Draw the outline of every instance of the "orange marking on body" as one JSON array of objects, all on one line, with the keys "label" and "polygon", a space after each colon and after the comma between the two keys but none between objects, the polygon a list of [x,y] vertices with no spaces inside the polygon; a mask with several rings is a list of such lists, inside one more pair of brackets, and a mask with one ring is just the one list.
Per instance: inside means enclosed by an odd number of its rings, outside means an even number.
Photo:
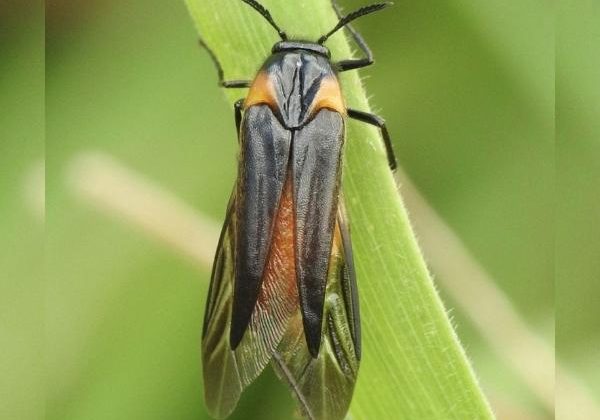
[{"label": "orange marking on body", "polygon": [[247,96],[244,102],[244,110],[253,105],[266,104],[272,107],[276,106],[276,96],[274,92],[274,88],[271,80],[266,72],[261,71],[256,76],[251,86]]},{"label": "orange marking on body", "polygon": [[294,207],[291,184],[289,173],[280,198],[279,210],[274,221],[273,232],[269,254],[265,268],[262,286],[258,299],[258,307],[268,310],[270,299],[275,299],[289,309],[293,306],[298,305],[298,293],[296,281],[296,274],[294,234],[295,230]]},{"label": "orange marking on body", "polygon": [[311,107],[311,114],[314,114],[324,108],[330,109],[346,116],[346,109],[338,80],[335,77],[331,76],[323,79],[321,82],[319,89]]}]

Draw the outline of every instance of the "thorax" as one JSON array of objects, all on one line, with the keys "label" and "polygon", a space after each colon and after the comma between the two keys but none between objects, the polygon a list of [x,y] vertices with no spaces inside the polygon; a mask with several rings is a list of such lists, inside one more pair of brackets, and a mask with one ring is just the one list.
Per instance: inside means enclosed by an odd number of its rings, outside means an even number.
[{"label": "thorax", "polygon": [[345,107],[337,77],[328,59],[322,56],[304,51],[287,51],[274,54],[267,60],[255,78],[245,102],[245,108],[259,104],[268,104],[284,126],[291,129],[299,128],[308,122],[316,112],[325,107],[345,115]]}]

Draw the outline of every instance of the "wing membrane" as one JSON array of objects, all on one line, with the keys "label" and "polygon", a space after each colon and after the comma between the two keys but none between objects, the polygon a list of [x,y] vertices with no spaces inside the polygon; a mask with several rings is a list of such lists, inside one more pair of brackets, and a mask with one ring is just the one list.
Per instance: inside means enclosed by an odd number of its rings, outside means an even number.
[{"label": "wing membrane", "polygon": [[240,375],[236,355],[230,348],[228,339],[229,335],[228,327],[231,321],[231,312],[233,289],[233,230],[235,214],[233,210],[235,200],[232,198],[229,204],[226,219],[221,234],[214,263],[213,270],[205,314],[202,343],[202,355],[205,399],[209,412],[216,418],[221,419],[227,417],[234,409],[245,386]]},{"label": "wing membrane", "polygon": [[232,201],[218,247],[206,310],[202,348],[205,391],[205,399],[210,413],[217,418],[225,418],[233,411],[242,392],[263,370],[268,363],[289,326],[291,317],[299,312],[299,304],[294,262],[293,203],[290,183],[289,179],[283,190],[276,216],[268,256],[260,289],[246,330],[238,346],[234,350],[230,344],[228,328],[231,324],[233,314],[234,276],[234,268],[235,230],[237,223],[234,200]]},{"label": "wing membrane", "polygon": [[360,336],[358,303],[350,242],[342,211],[338,215],[330,258],[324,307],[323,341],[317,358],[313,358],[307,350],[305,342],[302,317],[300,311],[291,319],[289,327],[272,361],[273,367],[280,378],[288,383],[306,418],[313,420],[340,420],[344,418],[349,407],[359,367],[360,353]]},{"label": "wing membrane", "polygon": [[266,263],[260,291],[245,334],[235,351],[244,383],[249,383],[255,379],[269,362],[273,354],[286,331],[291,317],[297,312],[299,307],[294,262],[293,221],[293,204],[289,179],[285,185],[280,201],[273,229],[268,258]]}]

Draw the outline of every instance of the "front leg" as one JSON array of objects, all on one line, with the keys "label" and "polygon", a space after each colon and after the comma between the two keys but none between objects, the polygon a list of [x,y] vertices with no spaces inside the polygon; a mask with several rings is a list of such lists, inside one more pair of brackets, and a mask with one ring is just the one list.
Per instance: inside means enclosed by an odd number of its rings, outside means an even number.
[{"label": "front leg", "polygon": [[[344,27],[348,29],[354,40],[362,52],[364,53],[365,57],[357,59],[342,60],[334,64],[334,65],[338,72],[342,72],[350,70],[362,68],[370,65],[374,63],[374,58],[372,52],[363,37],[354,29],[352,25],[348,24]],[[340,6],[336,2],[335,0],[332,0],[332,5],[339,19],[343,17]]]},{"label": "front leg", "polygon": [[218,75],[218,82],[219,86],[226,88],[248,88],[251,84],[251,80],[224,80],[224,73],[222,67],[213,51],[209,48],[205,42],[200,38],[199,41],[200,46],[207,50],[208,53],[216,68]]},{"label": "front leg", "polygon": [[382,136],[386,150],[387,157],[390,168],[393,172],[397,167],[397,163],[391,140],[384,119],[376,115],[348,108],[347,113],[348,117],[366,123],[373,125],[381,129]]}]

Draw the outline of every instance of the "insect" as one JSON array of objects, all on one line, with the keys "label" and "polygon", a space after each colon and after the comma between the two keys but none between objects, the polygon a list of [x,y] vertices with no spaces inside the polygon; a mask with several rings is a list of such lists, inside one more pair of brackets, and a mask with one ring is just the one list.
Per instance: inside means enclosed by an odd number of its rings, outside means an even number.
[{"label": "insect", "polygon": [[[226,418],[234,409],[242,392],[270,363],[280,379],[288,384],[305,418],[333,420],[345,418],[351,400],[361,358],[360,317],[351,242],[340,191],[342,154],[345,137],[345,118],[351,118],[380,127],[391,169],[396,163],[387,129],[381,117],[345,107],[337,74],[373,64],[373,56],[363,39],[349,24],[354,19],[382,9],[389,3],[372,4],[342,17],[334,3],[340,21],[334,28],[315,42],[290,40],[275,22],[268,10],[254,0],[242,0],[262,15],[281,37],[253,80],[225,80],[221,66],[213,53],[206,47],[217,67],[220,86],[227,88],[249,88],[247,96],[235,103],[235,119],[240,147],[238,178],[229,203],[215,258],[205,314],[202,338],[202,356],[206,405],[215,418]],[[346,26],[365,57],[334,62],[324,44],[328,37]]]}]

